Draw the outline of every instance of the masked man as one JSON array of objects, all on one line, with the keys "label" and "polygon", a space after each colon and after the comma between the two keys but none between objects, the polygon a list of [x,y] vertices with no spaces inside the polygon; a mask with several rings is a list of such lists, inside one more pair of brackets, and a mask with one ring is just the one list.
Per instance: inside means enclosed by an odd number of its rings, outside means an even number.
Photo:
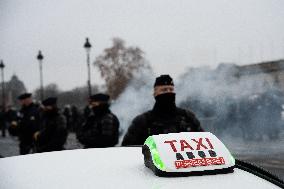
[{"label": "masked man", "polygon": [[203,131],[198,120],[192,112],[188,110],[186,110],[176,107],[175,100],[175,95],[174,84],[172,78],[168,75],[162,75],[159,77],[157,77],[154,86],[154,97],[156,101],[153,109],[142,114],[137,116],[132,122],[123,140],[122,144],[123,146],[132,145],[143,145],[147,137],[152,135],[172,133],[183,132],[201,132]]},{"label": "masked man", "polygon": [[110,111],[109,106],[110,106],[109,101],[109,96],[105,94],[100,93],[90,96],[90,106],[92,110],[88,116],[86,121],[80,129],[78,129],[77,135],[77,139],[83,144],[85,148],[90,148],[109,147],[114,146],[118,143],[119,127],[119,121],[115,115]]},{"label": "masked man", "polygon": [[66,141],[68,133],[67,131],[66,120],[64,116],[60,113],[57,107],[57,98],[51,97],[46,99],[42,102],[43,108],[43,116],[42,118],[40,131],[39,131],[34,134],[34,138],[36,146],[36,151],[38,152],[42,152],[59,151],[64,149],[64,145]]}]

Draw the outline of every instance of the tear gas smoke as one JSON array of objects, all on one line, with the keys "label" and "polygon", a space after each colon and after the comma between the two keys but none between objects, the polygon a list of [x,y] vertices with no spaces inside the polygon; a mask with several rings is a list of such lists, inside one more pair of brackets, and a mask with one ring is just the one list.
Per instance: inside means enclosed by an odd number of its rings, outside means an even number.
[{"label": "tear gas smoke", "polygon": [[[205,68],[191,68],[175,82],[177,98],[176,99],[177,105],[187,109],[190,109],[196,114],[205,130],[209,131],[222,138],[239,138],[247,140],[275,140],[279,138],[283,129],[281,117],[283,99],[283,95],[280,91],[273,75],[269,73],[265,73],[262,69],[255,67],[252,74],[246,74],[246,70],[233,64],[222,64],[215,69]],[[152,73],[145,71],[135,77],[125,91],[112,106],[112,110],[117,114],[120,120],[122,130],[125,133],[131,122],[136,116],[152,108],[154,104],[153,91],[153,84],[156,76]]]},{"label": "tear gas smoke", "polygon": [[121,94],[117,100],[112,104],[111,108],[113,112],[117,115],[120,121],[120,127],[123,133],[125,133],[125,132],[131,123],[132,119],[133,119],[138,115],[152,108],[153,104],[154,104],[153,91],[153,84],[155,77],[151,71],[150,73],[150,71],[146,69],[136,74],[135,73],[135,78],[133,79],[125,90],[123,94]]}]

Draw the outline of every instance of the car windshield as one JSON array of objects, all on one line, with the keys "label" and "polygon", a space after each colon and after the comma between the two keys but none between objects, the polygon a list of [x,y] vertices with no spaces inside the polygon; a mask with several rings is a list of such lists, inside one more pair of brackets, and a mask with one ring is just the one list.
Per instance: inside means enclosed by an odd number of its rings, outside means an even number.
[{"label": "car windshield", "polygon": [[[183,131],[208,131],[219,137],[235,157],[253,163],[270,171],[283,179],[284,175],[284,84],[284,0],[240,0],[236,1],[214,0],[195,1],[191,0],[170,1],[166,0],[133,0],[79,1],[75,0],[45,1],[27,0],[23,1],[11,0],[0,0],[0,67],[1,71],[0,122],[2,132],[0,138],[0,156],[7,157],[37,152],[100,147],[121,146],[127,132],[139,132],[143,129],[128,129],[138,115],[151,110],[144,118],[155,126],[144,129],[149,133],[154,134]],[[188,123],[181,110],[190,110],[201,124],[200,128],[180,130],[176,128],[187,127]],[[167,110],[174,106],[181,109],[166,112],[167,116],[160,120],[151,117],[153,112]],[[48,135],[50,126],[64,124],[68,133],[59,129],[56,135]],[[62,144],[54,147],[44,145],[59,135],[54,142]],[[29,99],[33,101],[33,113],[28,114]],[[174,125],[174,129],[169,127],[159,130],[159,125]],[[107,113],[109,117],[104,120],[102,112]],[[60,116],[50,122],[55,113]],[[103,126],[111,122],[112,126]]]}]

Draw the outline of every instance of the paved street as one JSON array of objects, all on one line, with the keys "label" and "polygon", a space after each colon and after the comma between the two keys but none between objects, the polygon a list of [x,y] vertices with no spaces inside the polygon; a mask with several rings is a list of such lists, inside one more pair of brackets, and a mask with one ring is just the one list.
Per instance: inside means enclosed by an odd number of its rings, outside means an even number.
[{"label": "paved street", "polygon": [[[0,155],[5,156],[3,157],[8,157],[12,156],[19,155],[18,145],[18,141],[17,137],[11,137],[9,136],[4,138],[0,136]],[[70,149],[78,149],[83,148],[81,144],[77,142],[75,135],[72,133],[71,132],[68,136],[67,143],[66,141],[65,148],[69,150]]]}]

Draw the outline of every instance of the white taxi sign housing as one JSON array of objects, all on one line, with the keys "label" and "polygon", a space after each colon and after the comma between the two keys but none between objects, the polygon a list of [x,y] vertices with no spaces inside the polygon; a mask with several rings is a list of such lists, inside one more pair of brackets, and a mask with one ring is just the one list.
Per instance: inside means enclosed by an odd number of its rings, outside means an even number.
[{"label": "white taxi sign housing", "polygon": [[175,133],[155,135],[148,137],[144,144],[144,148],[146,145],[150,151],[153,164],[159,171],[166,172],[173,172],[177,173],[192,172],[200,173],[205,171],[224,170],[230,169],[232,170],[235,164],[235,160],[229,151],[225,146],[216,136],[209,132],[184,132],[182,133]]}]

